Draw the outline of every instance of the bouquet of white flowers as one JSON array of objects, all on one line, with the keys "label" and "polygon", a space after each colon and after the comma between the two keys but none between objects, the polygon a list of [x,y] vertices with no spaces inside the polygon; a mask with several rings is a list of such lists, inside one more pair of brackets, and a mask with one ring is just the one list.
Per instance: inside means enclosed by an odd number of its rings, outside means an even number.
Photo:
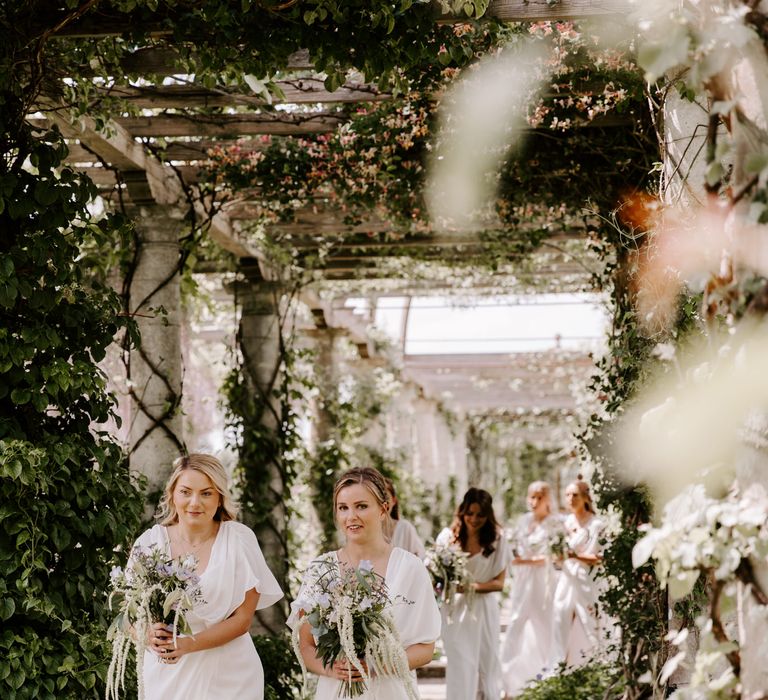
[{"label": "bouquet of white flowers", "polygon": [[569,551],[569,548],[566,534],[563,529],[558,528],[557,530],[551,532],[548,541],[548,545],[549,553],[556,559],[562,559],[566,557]]},{"label": "bouquet of white flowers", "polygon": [[318,656],[327,667],[339,659],[347,659],[362,677],[362,681],[347,679],[342,684],[338,697],[358,697],[366,692],[373,673],[400,678],[410,697],[419,700],[409,668],[407,657],[390,611],[392,603],[411,603],[400,596],[390,600],[384,579],[374,572],[371,562],[361,561],[357,569],[340,565],[332,560],[314,561],[310,571],[310,584],[299,599],[292,604],[292,609],[299,617],[293,627],[293,645],[306,677],[306,670],[299,648],[299,632],[303,624],[309,624],[315,641]]},{"label": "bouquet of white flowers", "polygon": [[456,594],[462,592],[466,595],[470,595],[472,591],[472,581],[467,564],[469,555],[455,544],[445,545],[434,543],[430,543],[426,549],[425,564],[432,579],[433,586],[438,603],[449,607],[453,605]]},{"label": "bouquet of white flowers", "polygon": [[134,548],[127,570],[115,566],[111,573],[112,589],[109,596],[109,604],[111,609],[117,599],[118,614],[109,629],[108,638],[112,643],[112,656],[108,672],[106,697],[118,700],[119,690],[124,688],[124,678],[127,659],[131,646],[135,647],[139,700],[143,699],[142,667],[148,629],[151,624],[158,622],[166,623],[173,632],[174,643],[178,634],[192,634],[186,616],[194,605],[202,602],[199,579],[194,573],[198,561],[193,555],[177,560],[172,559],[153,546],[148,549]]}]

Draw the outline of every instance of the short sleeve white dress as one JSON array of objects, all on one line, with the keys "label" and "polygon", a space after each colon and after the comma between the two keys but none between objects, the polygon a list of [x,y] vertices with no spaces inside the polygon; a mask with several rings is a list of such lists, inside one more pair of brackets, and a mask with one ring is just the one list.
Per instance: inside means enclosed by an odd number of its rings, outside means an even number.
[{"label": "short sleeve white dress", "polygon": [[[399,600],[392,605],[393,618],[404,648],[414,644],[435,642],[440,634],[440,614],[434,595],[429,575],[423,562],[414,555],[395,546],[391,552],[386,571],[385,580],[390,597],[402,596],[408,603]],[[373,679],[366,693],[355,700],[408,700],[408,693],[400,680],[380,676]],[[342,682],[329,677],[319,677],[314,700],[337,700]],[[312,580],[306,579],[303,584],[297,600],[311,600]],[[288,620],[289,627],[298,624],[299,615],[294,610]],[[337,557],[336,552],[329,552],[318,558],[324,560]],[[416,676],[415,670],[412,674],[412,681],[415,688]]]},{"label": "short sleeve white dress", "polygon": [[[590,566],[574,558],[568,558],[563,563],[561,575],[554,593],[554,617],[552,651],[550,663],[552,669],[562,662],[572,665],[580,665],[596,650],[601,641],[601,620],[597,613],[597,605],[600,592],[596,578],[597,566]],[[584,526],[580,525],[574,514],[569,514],[564,521],[567,545],[575,554],[594,556],[601,554],[602,550],[600,539],[604,525],[603,520],[593,515]]]},{"label": "short sleeve white dress", "polygon": [[512,582],[508,605],[509,621],[501,646],[501,660],[505,693],[511,696],[518,695],[525,685],[542,673],[550,660],[553,618],[553,597],[559,574],[555,569],[550,552],[551,544],[563,529],[562,519],[551,514],[540,521],[536,520],[532,513],[526,513],[517,520],[511,534],[516,554],[521,559],[545,558],[542,564],[513,564],[510,568]]},{"label": "short sleeve white dress", "polygon": [[[446,676],[447,700],[473,700],[479,688],[485,697],[494,700],[501,696],[502,680],[499,653],[500,621],[500,595],[496,592],[477,594],[469,598],[461,594],[457,595],[450,611],[442,608],[442,638],[447,659]],[[487,557],[480,552],[468,558],[469,572],[474,582],[486,582],[494,578],[507,568],[509,561],[509,551],[505,539],[501,536],[496,539],[494,551]],[[447,527],[436,538],[437,544],[446,545],[453,541],[453,532]]]},{"label": "short sleeve white dress", "polygon": [[[162,664],[152,651],[145,651],[143,669],[146,700],[264,700],[264,679],[262,666],[249,632],[240,636],[221,646],[182,656],[177,664]],[[209,562],[201,577],[200,585],[204,602],[195,607],[187,617],[194,635],[229,617],[243,603],[247,590],[256,589],[260,595],[257,609],[264,609],[282,598],[283,593],[266,563],[255,534],[244,524],[232,520],[221,523],[212,547]],[[156,525],[140,536],[135,545],[145,548],[153,545],[163,549],[170,557],[170,544],[166,526]]]}]

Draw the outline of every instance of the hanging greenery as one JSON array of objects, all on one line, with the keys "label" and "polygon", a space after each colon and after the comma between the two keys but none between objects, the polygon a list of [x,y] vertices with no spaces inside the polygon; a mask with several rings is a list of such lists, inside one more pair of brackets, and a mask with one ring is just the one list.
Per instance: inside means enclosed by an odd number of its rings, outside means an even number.
[{"label": "hanging greenery", "polygon": [[117,237],[122,223],[111,217],[94,218],[87,207],[97,192],[88,180],[62,163],[68,151],[59,132],[35,129],[24,120],[42,83],[44,32],[30,44],[30,36],[8,28],[16,18],[7,3],[0,12],[4,40],[0,52],[0,295],[0,599],[0,695],[4,698],[76,699],[101,697],[108,653],[104,633],[109,617],[103,592],[116,551],[132,540],[139,522],[143,499],[129,473],[121,451],[102,426],[114,418],[104,375],[98,366],[118,330],[134,328],[122,315],[118,295],[102,285],[89,283],[79,261],[84,242]]},{"label": "hanging greenery", "polygon": [[[645,103],[642,78],[629,53],[601,49],[571,24],[541,23],[528,27],[491,31],[472,25],[457,25],[453,31],[466,39],[475,57],[492,51],[507,41],[519,42],[527,38],[552,44],[551,57],[556,64],[554,77],[541,98],[531,103],[527,120],[534,130],[516,150],[499,174],[492,174],[499,183],[495,211],[499,223],[515,228],[515,235],[500,233],[507,252],[529,252],[558,226],[566,230],[582,217],[582,208],[589,202],[606,213],[619,202],[624,192],[646,186],[657,152]],[[432,74],[402,98],[380,103],[360,104],[349,120],[332,133],[303,138],[263,137],[259,148],[237,144],[212,148],[209,163],[202,169],[203,191],[224,197],[245,191],[260,209],[257,213],[263,223],[290,221],[303,210],[320,209],[338,212],[346,225],[383,219],[394,227],[389,239],[429,233],[431,226],[424,198],[427,156],[448,134],[436,136],[434,123],[442,92],[459,76],[455,68],[447,68],[437,75]],[[492,241],[495,234],[489,231],[484,237]]]}]

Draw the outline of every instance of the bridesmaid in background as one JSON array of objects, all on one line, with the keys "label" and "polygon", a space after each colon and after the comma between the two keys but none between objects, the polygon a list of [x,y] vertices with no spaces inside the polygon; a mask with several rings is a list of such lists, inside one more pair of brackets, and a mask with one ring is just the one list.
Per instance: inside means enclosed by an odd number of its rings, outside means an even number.
[{"label": "bridesmaid in background", "polygon": [[512,586],[510,594],[510,619],[501,646],[501,661],[505,694],[510,698],[520,693],[527,683],[543,672],[550,658],[553,616],[553,597],[558,574],[553,565],[553,545],[564,538],[562,521],[552,513],[550,487],[545,481],[535,481],[529,485],[527,493],[528,512],[520,517],[515,524],[513,533]]},{"label": "bridesmaid in background", "polygon": [[450,612],[443,610],[442,638],[447,659],[446,674],[447,700],[474,700],[479,689],[484,700],[498,700],[502,691],[501,667],[499,657],[500,613],[500,598],[498,592],[502,590],[509,559],[508,548],[494,513],[491,495],[483,489],[469,488],[458,507],[451,527],[443,530],[436,540],[439,545],[458,544],[461,549],[469,554],[468,567],[472,580],[472,595],[459,594]]},{"label": "bridesmaid in background", "polygon": [[564,521],[566,536],[566,550],[562,567],[562,572],[555,591],[554,602],[553,646],[550,662],[551,670],[564,661],[567,665],[580,665],[595,651],[600,643],[600,621],[597,610],[599,594],[598,584],[595,578],[595,570],[602,560],[602,549],[600,537],[605,524],[596,514],[588,484],[579,476],[576,481],[570,483],[565,492],[566,504],[571,512]]},{"label": "bridesmaid in background", "polygon": [[407,520],[400,517],[399,504],[396,493],[394,482],[389,478],[385,478],[387,489],[390,499],[390,510],[389,514],[392,522],[390,524],[392,529],[391,540],[392,546],[401,548],[415,555],[421,559],[425,558],[425,547],[414,526]]}]

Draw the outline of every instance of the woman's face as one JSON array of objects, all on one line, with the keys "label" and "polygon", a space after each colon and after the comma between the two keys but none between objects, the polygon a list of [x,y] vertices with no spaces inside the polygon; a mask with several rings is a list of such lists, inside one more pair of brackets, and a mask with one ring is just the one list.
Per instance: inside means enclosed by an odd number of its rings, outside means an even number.
[{"label": "woman's face", "polygon": [[337,494],[335,515],[337,524],[350,543],[362,543],[369,542],[383,535],[383,520],[388,514],[387,508],[379,503],[369,489],[362,484],[352,484],[341,489]]},{"label": "woman's face", "polygon": [[548,514],[549,508],[549,497],[547,492],[541,489],[539,490],[529,491],[527,497],[527,504],[530,511],[536,515],[540,516]]},{"label": "woman's face", "polygon": [[180,522],[195,527],[203,526],[212,522],[221,502],[221,497],[210,478],[203,473],[193,469],[183,470],[174,487],[172,498]]},{"label": "woman's face", "polygon": [[584,511],[586,500],[578,488],[578,487],[572,484],[567,487],[565,493],[565,498],[566,504],[572,512],[577,513]]},{"label": "woman's face", "polygon": [[469,505],[463,516],[464,522],[469,533],[474,534],[478,532],[487,522],[488,518],[482,514],[482,509],[479,503],[474,503]]}]

